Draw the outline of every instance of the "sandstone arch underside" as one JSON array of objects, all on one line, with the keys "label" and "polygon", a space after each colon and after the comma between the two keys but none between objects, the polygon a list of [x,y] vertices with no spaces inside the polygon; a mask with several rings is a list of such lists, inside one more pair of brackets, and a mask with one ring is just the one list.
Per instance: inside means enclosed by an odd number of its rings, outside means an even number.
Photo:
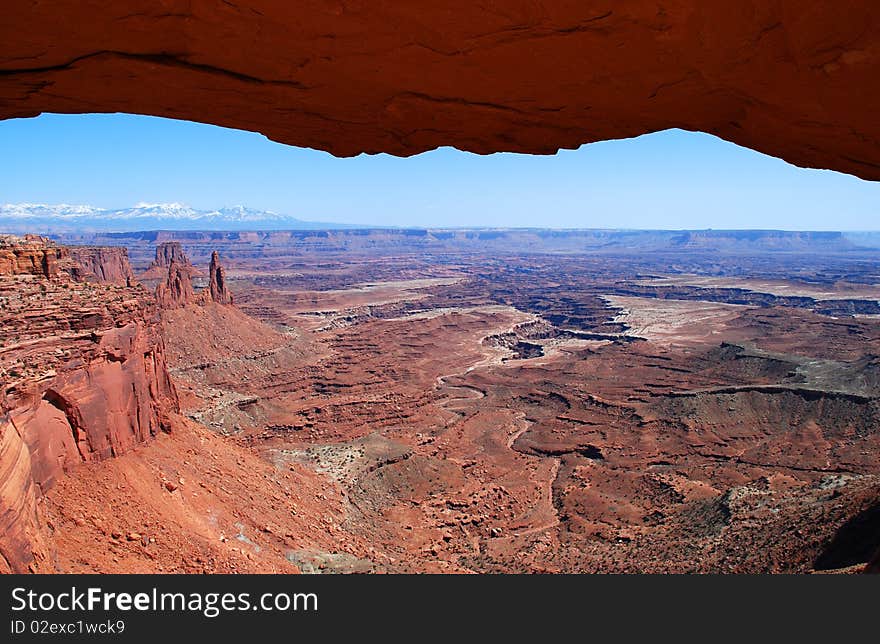
[{"label": "sandstone arch underside", "polygon": [[130,112],[193,120],[259,132],[282,143],[322,149],[341,156],[380,152],[406,156],[444,145],[481,153],[500,151],[548,153],[594,141],[632,136],[675,127],[708,132],[802,166],[834,169],[877,181],[880,175],[880,4],[871,0],[766,0],[498,1],[440,0],[428,3],[408,0],[117,0],[54,0],[50,2],[6,0],[0,25],[0,118],[30,117],[42,113]]}]

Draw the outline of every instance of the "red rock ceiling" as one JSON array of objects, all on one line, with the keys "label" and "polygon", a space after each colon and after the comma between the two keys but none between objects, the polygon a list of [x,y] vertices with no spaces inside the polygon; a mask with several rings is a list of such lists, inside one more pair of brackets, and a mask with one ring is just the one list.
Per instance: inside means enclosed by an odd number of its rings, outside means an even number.
[{"label": "red rock ceiling", "polygon": [[880,173],[880,4],[872,0],[648,0],[612,1],[440,0],[428,3],[405,0],[185,0],[55,0],[48,2],[5,0],[0,25],[0,118],[29,117],[44,112],[130,112],[193,120],[260,132],[283,143],[322,149],[341,156],[374,151],[407,156],[445,144],[480,153],[503,151],[546,153],[598,140],[632,136],[673,127],[705,131],[803,166],[835,169],[878,181]]}]

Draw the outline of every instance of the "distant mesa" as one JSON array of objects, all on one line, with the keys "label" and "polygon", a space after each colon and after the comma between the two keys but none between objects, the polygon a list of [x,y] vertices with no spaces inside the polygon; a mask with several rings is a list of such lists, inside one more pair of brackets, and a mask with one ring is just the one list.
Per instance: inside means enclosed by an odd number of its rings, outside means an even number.
[{"label": "distant mesa", "polygon": [[186,256],[180,242],[164,242],[157,245],[156,249],[155,260],[151,266],[167,268],[174,261],[191,267],[189,260]]},{"label": "distant mesa", "polygon": [[[286,247],[295,247],[301,251],[376,251],[382,248],[392,252],[435,252],[458,251],[464,247],[486,253],[557,252],[635,253],[656,252],[764,253],[813,252],[844,253],[880,249],[880,233],[860,232],[753,230],[665,230],[502,228],[363,228],[354,229],[324,229],[259,231],[177,230],[146,230],[121,233],[59,234],[58,239],[70,244],[122,244],[149,254],[135,258],[135,265],[145,265],[151,261],[154,245],[167,242],[179,242],[201,257],[206,249],[233,250],[239,258],[243,253],[261,256],[269,245],[276,251]],[[142,279],[164,279],[165,267],[158,274],[143,275]]]}]

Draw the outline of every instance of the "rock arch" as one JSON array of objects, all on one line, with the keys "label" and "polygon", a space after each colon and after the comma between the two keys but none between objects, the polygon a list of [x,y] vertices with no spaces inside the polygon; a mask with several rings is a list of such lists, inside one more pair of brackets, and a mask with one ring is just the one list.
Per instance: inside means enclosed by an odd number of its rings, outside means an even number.
[{"label": "rock arch", "polygon": [[206,0],[121,0],[112,3],[59,0],[48,3],[8,0],[0,30],[0,118],[35,116],[42,112],[129,112],[193,120],[260,132],[275,140],[346,156],[362,152],[412,155],[444,144],[479,153],[502,151],[548,153],[598,140],[633,136],[674,127],[704,131],[804,166],[840,170],[874,181],[880,174],[880,4],[863,0],[743,0],[739,2],[704,2],[696,0],[563,1],[506,0],[490,3],[455,0],[433,2],[341,0],[330,1],[244,0],[223,3]]}]

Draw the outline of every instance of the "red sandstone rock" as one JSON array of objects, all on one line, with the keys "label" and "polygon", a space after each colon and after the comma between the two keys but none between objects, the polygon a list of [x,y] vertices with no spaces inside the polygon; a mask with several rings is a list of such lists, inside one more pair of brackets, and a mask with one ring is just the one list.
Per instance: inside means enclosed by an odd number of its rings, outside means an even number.
[{"label": "red sandstone rock", "polygon": [[[0,292],[5,303],[0,315],[3,342],[0,346],[0,414],[0,554],[0,570],[23,572],[51,556],[35,502],[70,468],[82,462],[98,460],[123,453],[169,426],[169,414],[178,408],[177,396],[168,375],[155,303],[143,289],[114,284],[102,285],[72,282],[66,272],[58,270],[57,259],[69,257],[67,248],[49,246],[45,240],[24,239],[19,247],[8,245],[1,250],[15,261],[6,264],[8,273],[0,274]],[[106,276],[112,275],[101,262],[95,266]]]},{"label": "red sandstone rock", "polygon": [[184,265],[172,260],[168,268],[166,281],[158,285],[156,291],[156,298],[161,308],[166,309],[182,307],[192,303],[196,300],[192,285],[190,274]]},{"label": "red sandstone rock", "polygon": [[59,0],[49,3],[8,0],[0,30],[0,117],[31,117],[43,112],[129,112],[185,119],[262,132],[274,140],[348,156],[362,152],[410,155],[447,144],[478,153],[501,151],[548,153],[598,140],[628,137],[673,127],[704,131],[800,165],[838,170],[880,180],[880,85],[876,81],[880,59],[880,4],[861,0],[803,0],[719,2],[634,0],[625,3],[500,1],[490,5],[452,0],[417,4],[404,0],[380,3],[340,2],[291,3],[285,0],[240,0],[234,3],[153,3],[136,0],[102,3]]},{"label": "red sandstone rock", "polygon": [[0,418],[0,494],[0,573],[27,573],[29,564],[36,559],[41,560],[47,558],[50,549],[37,512],[36,501],[38,494],[37,487],[32,474],[31,460],[27,445],[7,418]]},{"label": "red sandstone rock", "polygon": [[70,255],[76,264],[71,270],[72,277],[78,281],[90,281],[116,284],[127,286],[133,284],[134,276],[129,261],[127,249],[122,247],[70,247]]},{"label": "red sandstone rock", "polygon": [[32,275],[50,278],[55,277],[59,270],[59,262],[69,258],[69,251],[56,245],[46,238],[34,235],[27,235],[23,237],[5,235],[0,237],[0,276]]},{"label": "red sandstone rock", "polygon": [[150,280],[155,279],[165,279],[169,267],[172,262],[176,262],[182,270],[187,271],[191,277],[201,276],[203,273],[192,265],[183,248],[180,242],[176,241],[166,241],[158,243],[155,249],[155,257],[147,269],[141,276],[142,279]]},{"label": "red sandstone rock", "polygon": [[213,250],[209,270],[209,285],[201,295],[204,302],[214,302],[220,304],[233,304],[233,297],[226,286],[225,272],[219,260],[219,253]]},{"label": "red sandstone rock", "polygon": [[[156,297],[161,309],[181,308],[193,304],[205,305],[209,303],[232,304],[234,299],[226,284],[225,273],[219,259],[219,255],[215,250],[212,254],[209,270],[209,285],[198,294],[194,293],[191,277],[193,269],[188,259],[178,244],[170,243],[171,250],[167,253],[170,258],[165,281],[160,283],[156,289]],[[157,262],[162,261],[166,255],[157,249]]]},{"label": "red sandstone rock", "polygon": [[154,266],[166,268],[170,266],[173,261],[185,266],[191,266],[190,262],[185,253],[180,242],[162,242],[156,246],[155,259],[151,266]]}]

